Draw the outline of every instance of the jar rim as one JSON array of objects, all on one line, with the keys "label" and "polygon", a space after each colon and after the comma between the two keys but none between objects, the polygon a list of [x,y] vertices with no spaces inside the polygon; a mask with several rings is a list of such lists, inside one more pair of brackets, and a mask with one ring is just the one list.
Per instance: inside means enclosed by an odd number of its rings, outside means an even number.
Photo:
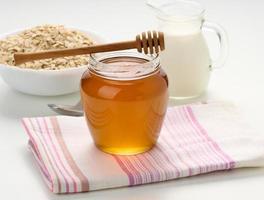
[{"label": "jar rim", "polygon": [[[117,52],[108,52],[92,54],[90,55],[90,59],[88,67],[89,71],[99,76],[107,79],[118,80],[130,80],[141,79],[147,77],[151,75],[160,69],[160,61],[159,54],[155,54],[149,55],[137,52],[131,51],[119,51]],[[131,65],[125,65],[127,59],[128,62],[131,61]],[[116,59],[117,62],[111,62],[107,63],[106,61],[110,61]],[[114,63],[121,63],[124,62],[123,66]],[[133,63],[134,60],[134,65]]]}]

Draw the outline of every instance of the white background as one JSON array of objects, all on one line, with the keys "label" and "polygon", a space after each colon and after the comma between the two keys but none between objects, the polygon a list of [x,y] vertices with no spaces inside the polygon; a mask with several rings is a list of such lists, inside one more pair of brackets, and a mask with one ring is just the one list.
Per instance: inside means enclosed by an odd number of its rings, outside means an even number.
[{"label": "white background", "polygon": [[[44,184],[32,157],[27,148],[27,138],[20,124],[21,117],[52,115],[53,113],[47,108],[46,103],[58,103],[73,104],[79,99],[78,94],[56,97],[41,97],[25,95],[12,90],[0,79],[0,199],[39,199],[112,199],[116,200],[123,199],[149,199],[153,200],[160,199],[232,199],[264,199],[264,169],[243,169],[217,173],[144,186],[100,191],[74,195],[55,195],[50,193]],[[241,107],[252,125],[263,134],[264,90],[264,64],[263,60],[264,54],[264,27],[263,23],[264,15],[264,1],[258,0],[202,0],[207,11],[206,18],[220,23],[228,31],[230,43],[230,54],[229,59],[224,68],[213,72],[207,96],[208,99],[216,99],[231,100]],[[34,0],[0,0],[0,33],[3,33],[46,23],[63,24],[97,32],[109,40],[131,39],[138,33],[155,27],[155,18],[143,0],[74,0],[68,1],[44,0],[40,1]],[[216,42],[210,45],[211,51],[216,52]]]}]

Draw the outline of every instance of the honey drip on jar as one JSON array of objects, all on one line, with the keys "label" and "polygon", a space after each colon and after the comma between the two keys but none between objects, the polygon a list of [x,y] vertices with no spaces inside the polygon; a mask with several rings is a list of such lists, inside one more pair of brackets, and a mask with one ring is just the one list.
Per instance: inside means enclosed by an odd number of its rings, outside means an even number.
[{"label": "honey drip on jar", "polygon": [[[129,155],[144,152],[152,148],[156,142],[160,132],[162,124],[166,111],[168,95],[167,91],[168,83],[166,74],[159,68],[143,77],[137,78],[125,78],[121,74],[119,78],[110,78],[106,76],[102,76],[96,72],[88,71],[83,75],[81,82],[81,93],[85,115],[90,131],[97,147],[105,152],[114,154]],[[134,75],[138,66],[147,61],[140,58],[126,57],[104,59],[102,63],[111,64],[109,69],[114,68],[115,72],[118,70],[120,74],[126,73],[126,70],[131,72],[132,67]],[[108,75],[112,73],[108,70]]]}]

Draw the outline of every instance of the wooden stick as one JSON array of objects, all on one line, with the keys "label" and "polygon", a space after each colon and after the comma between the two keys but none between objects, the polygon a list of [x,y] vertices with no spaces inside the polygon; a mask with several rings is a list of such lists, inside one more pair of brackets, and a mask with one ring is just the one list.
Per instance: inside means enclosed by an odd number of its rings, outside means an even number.
[{"label": "wooden stick", "polygon": [[21,64],[25,62],[43,59],[63,57],[81,55],[95,53],[121,50],[132,49],[136,48],[141,53],[143,48],[145,54],[149,52],[153,53],[155,47],[155,51],[157,54],[159,50],[158,45],[162,51],[164,48],[164,38],[163,33],[159,32],[159,34],[155,33],[154,31],[152,36],[150,30],[147,35],[148,36],[147,38],[145,33],[142,33],[142,37],[141,38],[139,34],[134,41],[128,41],[113,43],[97,45],[94,45],[86,47],[75,48],[69,49],[51,50],[39,52],[27,53],[15,53],[14,56],[15,64],[17,65]]}]

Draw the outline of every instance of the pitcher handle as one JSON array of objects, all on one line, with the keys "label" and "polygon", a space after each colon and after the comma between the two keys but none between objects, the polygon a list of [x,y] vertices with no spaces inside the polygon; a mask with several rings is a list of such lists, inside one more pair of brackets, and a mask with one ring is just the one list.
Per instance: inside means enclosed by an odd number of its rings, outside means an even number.
[{"label": "pitcher handle", "polygon": [[222,67],[226,61],[228,56],[229,51],[229,47],[228,38],[227,34],[223,27],[216,23],[207,21],[205,21],[204,20],[202,29],[208,30],[213,32],[216,33],[217,36],[219,40],[220,46],[220,50],[218,58],[216,60],[212,60],[212,64],[211,67],[212,69],[216,69]]}]

